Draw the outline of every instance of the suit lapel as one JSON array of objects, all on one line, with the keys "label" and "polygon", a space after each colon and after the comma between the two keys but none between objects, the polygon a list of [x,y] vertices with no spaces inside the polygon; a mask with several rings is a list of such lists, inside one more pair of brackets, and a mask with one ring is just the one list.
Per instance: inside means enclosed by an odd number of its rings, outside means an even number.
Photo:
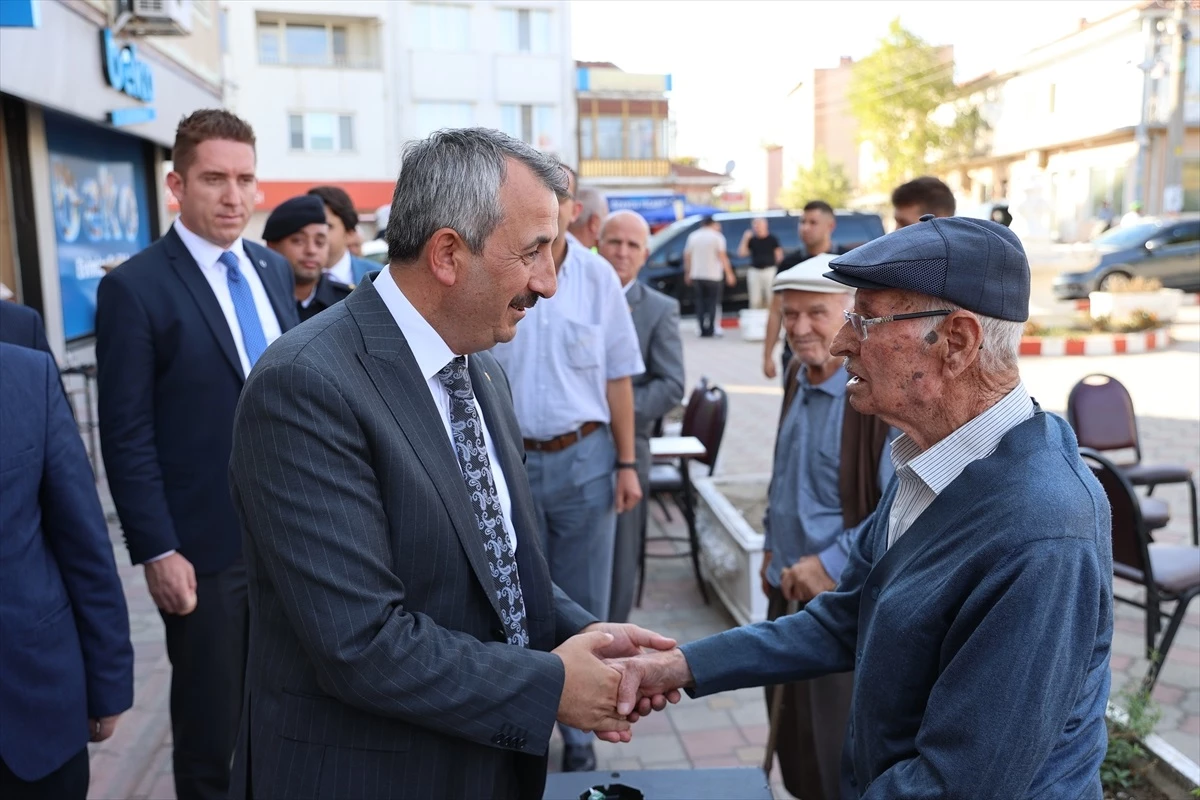
[{"label": "suit lapel", "polygon": [[472,511],[470,498],[459,464],[450,444],[438,410],[426,388],[427,384],[408,345],[389,310],[368,280],[360,284],[344,302],[362,333],[366,353],[358,357],[407,440],[413,448],[439,494],[474,572],[498,617],[501,613],[482,534]]},{"label": "suit lapel", "polygon": [[291,326],[290,321],[295,313],[295,304],[294,295],[288,296],[283,293],[278,285],[277,277],[269,268],[269,263],[263,252],[257,252],[260,248],[252,243],[243,241],[243,246],[246,256],[254,266],[271,304],[282,332],[286,332]]},{"label": "suit lapel", "polygon": [[244,382],[245,376],[227,320],[207,280],[172,226],[164,237],[164,243],[171,266],[191,295],[214,336],[219,347],[240,382]]},{"label": "suit lapel", "polygon": [[515,440],[506,433],[516,427],[516,418],[506,419],[502,411],[503,405],[499,390],[480,358],[472,357],[468,359],[473,389],[500,461],[509,491],[513,517],[511,521],[518,538],[517,560],[527,617],[542,622],[553,622],[552,595],[544,579],[549,573],[542,547],[539,528],[533,515],[533,499],[525,475],[525,466]]}]

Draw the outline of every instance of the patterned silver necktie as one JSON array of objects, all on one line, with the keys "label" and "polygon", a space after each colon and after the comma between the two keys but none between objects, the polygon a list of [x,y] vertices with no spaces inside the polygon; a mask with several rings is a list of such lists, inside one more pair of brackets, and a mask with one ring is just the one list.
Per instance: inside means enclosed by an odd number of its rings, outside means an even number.
[{"label": "patterned silver necktie", "polygon": [[503,516],[485,444],[481,422],[475,404],[465,357],[460,356],[453,359],[438,373],[438,377],[448,391],[451,399],[449,417],[456,455],[470,494],[473,511],[489,557],[489,565],[501,612],[501,617],[509,644],[524,647],[530,646],[525,609],[515,557],[503,524]]}]

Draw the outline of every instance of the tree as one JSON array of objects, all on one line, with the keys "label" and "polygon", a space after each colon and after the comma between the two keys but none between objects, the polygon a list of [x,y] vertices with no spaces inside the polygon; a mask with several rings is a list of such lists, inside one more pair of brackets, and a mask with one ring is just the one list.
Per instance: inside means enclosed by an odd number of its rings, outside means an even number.
[{"label": "tree", "polygon": [[906,29],[895,19],[876,50],[854,65],[849,90],[850,109],[859,122],[861,139],[871,143],[876,154],[887,166],[879,189],[886,189],[927,171],[930,156],[964,152],[971,149],[965,139],[974,136],[978,129],[978,115],[962,124],[940,125],[931,116],[938,107],[959,98],[953,78],[953,61],[946,50],[932,45]]},{"label": "tree", "polygon": [[800,209],[808,202],[815,200],[823,200],[835,208],[843,208],[852,196],[852,188],[850,180],[841,164],[831,162],[823,149],[816,149],[811,168],[800,167],[794,181],[780,193],[779,203],[783,208]]}]

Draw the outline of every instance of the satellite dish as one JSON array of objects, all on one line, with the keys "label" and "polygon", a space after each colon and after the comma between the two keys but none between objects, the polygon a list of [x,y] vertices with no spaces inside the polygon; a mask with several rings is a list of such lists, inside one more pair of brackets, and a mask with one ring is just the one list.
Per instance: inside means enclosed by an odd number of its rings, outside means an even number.
[{"label": "satellite dish", "polygon": [[726,163],[724,172],[728,175],[732,173],[736,166],[735,161],[730,160]]}]

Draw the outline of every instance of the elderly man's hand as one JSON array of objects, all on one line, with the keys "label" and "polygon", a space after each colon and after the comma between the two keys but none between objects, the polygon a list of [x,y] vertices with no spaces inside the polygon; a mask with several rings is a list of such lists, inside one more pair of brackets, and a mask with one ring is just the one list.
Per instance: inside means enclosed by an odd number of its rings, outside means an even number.
[{"label": "elderly man's hand", "polygon": [[781,589],[786,599],[807,602],[822,592],[835,589],[837,585],[828,574],[817,556],[807,556],[802,558],[793,565],[782,571]]}]

